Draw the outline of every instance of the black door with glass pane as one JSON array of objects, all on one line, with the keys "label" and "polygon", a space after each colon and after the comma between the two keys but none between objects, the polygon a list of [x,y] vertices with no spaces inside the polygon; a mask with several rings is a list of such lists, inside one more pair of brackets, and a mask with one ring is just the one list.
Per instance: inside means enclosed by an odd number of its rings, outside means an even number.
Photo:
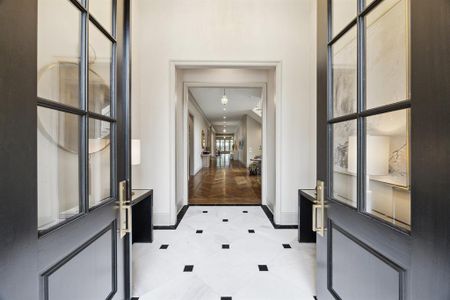
[{"label": "black door with glass pane", "polygon": [[325,233],[317,238],[317,299],[450,299],[450,202],[448,189],[450,158],[450,115],[449,86],[450,3],[445,0],[422,1],[418,0],[320,0],[318,4],[318,96],[317,108],[318,150],[317,179],[325,182],[328,221]]},{"label": "black door with glass pane", "polygon": [[124,243],[118,234],[119,218],[115,207],[118,196],[118,181],[129,179],[127,130],[128,95],[126,25],[128,1],[118,0],[6,0],[0,2],[1,47],[0,94],[2,101],[0,135],[2,139],[0,157],[5,166],[1,172],[2,197],[0,211],[1,235],[5,242],[1,244],[0,299],[125,299]]}]

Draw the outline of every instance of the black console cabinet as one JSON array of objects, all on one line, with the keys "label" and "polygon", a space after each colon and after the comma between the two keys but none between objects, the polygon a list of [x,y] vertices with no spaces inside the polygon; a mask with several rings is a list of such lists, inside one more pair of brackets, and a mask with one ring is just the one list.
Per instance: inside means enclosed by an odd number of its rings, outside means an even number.
[{"label": "black console cabinet", "polygon": [[313,206],[316,202],[316,190],[299,190],[299,212],[298,217],[299,217],[298,241],[301,243],[316,243],[316,234],[313,230],[313,216],[312,218],[313,210]]},{"label": "black console cabinet", "polygon": [[132,243],[151,243],[153,240],[153,221],[152,217],[153,205],[153,190],[133,190],[132,201],[131,200],[132,212]]}]

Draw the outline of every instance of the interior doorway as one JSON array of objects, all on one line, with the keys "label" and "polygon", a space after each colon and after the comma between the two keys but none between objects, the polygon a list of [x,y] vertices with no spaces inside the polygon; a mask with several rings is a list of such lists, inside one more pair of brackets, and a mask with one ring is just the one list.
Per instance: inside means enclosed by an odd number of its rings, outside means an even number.
[{"label": "interior doorway", "polygon": [[248,204],[261,204],[262,175],[263,127],[263,105],[266,89],[261,86],[192,86],[187,88],[188,136],[189,165],[188,204],[201,205],[219,204],[223,205]]},{"label": "interior doorway", "polygon": [[[267,207],[273,214],[275,222],[281,219],[281,206],[277,204],[280,197],[280,183],[281,161],[280,152],[282,147],[281,138],[281,109],[282,105],[281,88],[281,63],[274,61],[253,63],[249,62],[233,62],[171,61],[171,96],[172,101],[171,129],[173,164],[171,170],[173,175],[171,186],[173,200],[170,212],[170,219],[176,223],[178,213],[189,204],[189,152],[188,133],[189,111],[188,107],[189,90],[193,88],[218,88],[222,89],[216,100],[220,102],[223,95],[223,88],[260,88],[262,92],[262,124],[261,195],[260,204]],[[209,146],[212,153],[216,154],[216,136],[224,133],[211,128],[210,134],[211,142]],[[202,142],[198,140],[194,142],[194,148],[201,147]],[[194,160],[201,161],[201,155],[194,155]],[[235,147],[240,143],[236,142]]]}]

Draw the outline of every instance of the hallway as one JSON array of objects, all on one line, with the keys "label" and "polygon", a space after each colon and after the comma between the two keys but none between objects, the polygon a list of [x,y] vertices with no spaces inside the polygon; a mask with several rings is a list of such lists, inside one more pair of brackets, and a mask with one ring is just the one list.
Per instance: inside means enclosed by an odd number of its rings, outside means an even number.
[{"label": "hallway", "polygon": [[315,244],[298,244],[297,239],[297,230],[291,229],[275,230],[260,206],[191,206],[176,230],[155,230],[155,241],[150,244],[133,244],[133,295],[141,300],[151,299],[166,300],[186,299],[207,300],[221,299],[244,300],[280,299],[284,300],[295,299],[313,299],[315,271]]},{"label": "hallway", "polygon": [[250,176],[248,170],[239,161],[230,159],[230,154],[224,154],[216,158],[212,158],[210,168],[204,168],[195,175],[190,178],[189,185],[189,204],[200,204],[204,205],[213,204],[261,204],[261,176]]}]

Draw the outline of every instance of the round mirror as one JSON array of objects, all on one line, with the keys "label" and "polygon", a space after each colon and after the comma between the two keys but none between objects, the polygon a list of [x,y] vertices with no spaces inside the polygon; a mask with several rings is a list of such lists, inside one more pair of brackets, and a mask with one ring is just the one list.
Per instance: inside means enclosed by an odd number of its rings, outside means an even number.
[{"label": "round mirror", "polygon": [[[38,84],[41,97],[66,105],[76,108],[80,108],[80,87],[79,78],[80,71],[79,63],[75,62],[61,62],[45,66],[38,74]],[[55,143],[63,150],[73,153],[79,153],[79,148],[78,137],[72,137],[74,133],[79,134],[79,118],[74,118],[74,115],[66,113],[54,114],[40,112],[38,116],[38,130],[51,141]],[[109,115],[110,109],[110,91],[109,86],[99,74],[90,68],[89,71],[89,107],[90,111],[98,111],[105,115]],[[89,120],[89,154],[98,152],[106,148],[110,142],[109,136],[110,132],[109,123]],[[54,129],[59,127],[59,131]]]}]

